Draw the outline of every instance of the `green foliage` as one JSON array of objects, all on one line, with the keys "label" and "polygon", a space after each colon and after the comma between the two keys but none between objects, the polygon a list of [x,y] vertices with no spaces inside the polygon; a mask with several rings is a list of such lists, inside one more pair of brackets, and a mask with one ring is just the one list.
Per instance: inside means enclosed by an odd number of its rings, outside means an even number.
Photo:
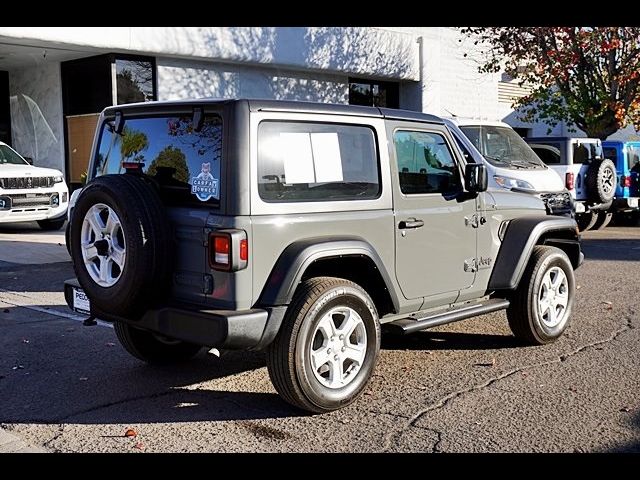
[{"label": "green foliage", "polygon": [[147,171],[147,174],[153,176],[157,175],[157,169],[160,167],[170,167],[176,170],[172,178],[188,184],[189,180],[189,171],[184,153],[179,149],[172,146],[168,146],[159,152],[158,156],[153,160]]},{"label": "green foliage", "polygon": [[513,106],[520,109],[523,121],[541,121],[553,127],[562,121],[580,128],[589,136],[604,139],[626,125],[632,124],[640,131],[640,27],[473,27],[461,29],[462,33],[470,36],[484,49],[485,61],[479,71],[496,73],[502,71],[532,89],[531,94],[517,100]]},{"label": "green foliage", "polygon": [[144,156],[140,153],[147,149],[149,145],[147,135],[143,132],[131,129],[125,126],[122,134],[122,138],[120,147],[121,153],[121,157],[123,161],[144,161]]}]

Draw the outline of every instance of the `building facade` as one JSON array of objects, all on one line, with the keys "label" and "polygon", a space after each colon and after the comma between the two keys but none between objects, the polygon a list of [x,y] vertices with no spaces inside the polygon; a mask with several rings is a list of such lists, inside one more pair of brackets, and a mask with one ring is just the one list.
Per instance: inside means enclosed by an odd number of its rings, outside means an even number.
[{"label": "building facade", "polygon": [[[523,133],[544,134],[547,127],[523,124],[511,110],[512,97],[519,94],[517,87],[497,74],[479,74],[474,43],[448,27],[65,27],[0,27],[0,138],[38,165],[63,170],[69,183],[78,183],[88,160],[88,154],[97,116],[102,109],[111,105],[141,101],[212,97],[220,98],[249,97],[376,105],[422,111],[438,115],[451,115],[507,121]],[[554,134],[563,134],[561,125]]]}]

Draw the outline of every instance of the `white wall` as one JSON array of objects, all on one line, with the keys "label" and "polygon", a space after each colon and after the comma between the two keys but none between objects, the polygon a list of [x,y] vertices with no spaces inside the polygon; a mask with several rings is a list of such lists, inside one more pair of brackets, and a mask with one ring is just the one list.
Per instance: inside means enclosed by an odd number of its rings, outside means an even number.
[{"label": "white wall", "polygon": [[35,166],[55,168],[64,171],[64,148],[62,102],[60,63],[51,62],[9,72],[12,139],[14,149],[23,155],[33,159]]},{"label": "white wall", "polygon": [[375,28],[355,27],[64,27],[0,27],[0,43],[23,43],[38,46],[55,44],[81,50],[101,52],[112,51],[215,61],[261,64],[268,64],[282,68],[321,70],[327,73],[340,73],[406,80],[418,80],[419,71],[417,46],[413,35],[401,32]]},{"label": "white wall", "polygon": [[158,100],[212,97],[221,98],[243,97],[313,101],[329,103],[348,103],[348,77],[343,75],[331,75],[312,72],[301,72],[274,68],[254,67],[245,67],[240,65],[203,62],[191,62],[175,59],[157,58],[158,80]]}]

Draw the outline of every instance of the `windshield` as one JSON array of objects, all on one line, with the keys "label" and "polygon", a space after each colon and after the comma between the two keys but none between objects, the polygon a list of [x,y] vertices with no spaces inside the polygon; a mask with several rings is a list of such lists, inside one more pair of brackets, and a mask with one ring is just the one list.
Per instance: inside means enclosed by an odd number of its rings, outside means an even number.
[{"label": "windshield", "polygon": [[23,165],[29,165],[27,161],[25,160],[18,154],[12,149],[6,145],[0,145],[0,165],[6,164]]},{"label": "windshield", "polygon": [[516,132],[512,129],[508,127],[496,126],[461,126],[460,128],[474,145],[490,163],[496,166],[511,168],[546,168],[539,158]]},{"label": "windshield", "polygon": [[220,184],[222,145],[222,122],[219,116],[205,116],[202,127],[197,131],[193,127],[191,116],[127,118],[121,133],[115,133],[113,121],[107,121],[103,124],[92,176],[124,173],[127,167],[138,166],[144,173],[155,178],[170,199],[191,202],[218,202],[220,198]]}]

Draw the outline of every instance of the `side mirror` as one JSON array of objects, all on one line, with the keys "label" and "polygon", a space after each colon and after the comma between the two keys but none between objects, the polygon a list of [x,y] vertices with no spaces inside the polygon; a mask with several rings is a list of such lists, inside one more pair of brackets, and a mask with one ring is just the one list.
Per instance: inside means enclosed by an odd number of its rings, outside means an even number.
[{"label": "side mirror", "polygon": [[488,186],[488,175],[486,167],[484,164],[468,163],[465,168],[465,186],[466,190],[472,193],[479,193],[487,190]]},{"label": "side mirror", "polygon": [[23,157],[27,162],[28,164],[33,165],[34,162],[32,158],[30,157]]}]

